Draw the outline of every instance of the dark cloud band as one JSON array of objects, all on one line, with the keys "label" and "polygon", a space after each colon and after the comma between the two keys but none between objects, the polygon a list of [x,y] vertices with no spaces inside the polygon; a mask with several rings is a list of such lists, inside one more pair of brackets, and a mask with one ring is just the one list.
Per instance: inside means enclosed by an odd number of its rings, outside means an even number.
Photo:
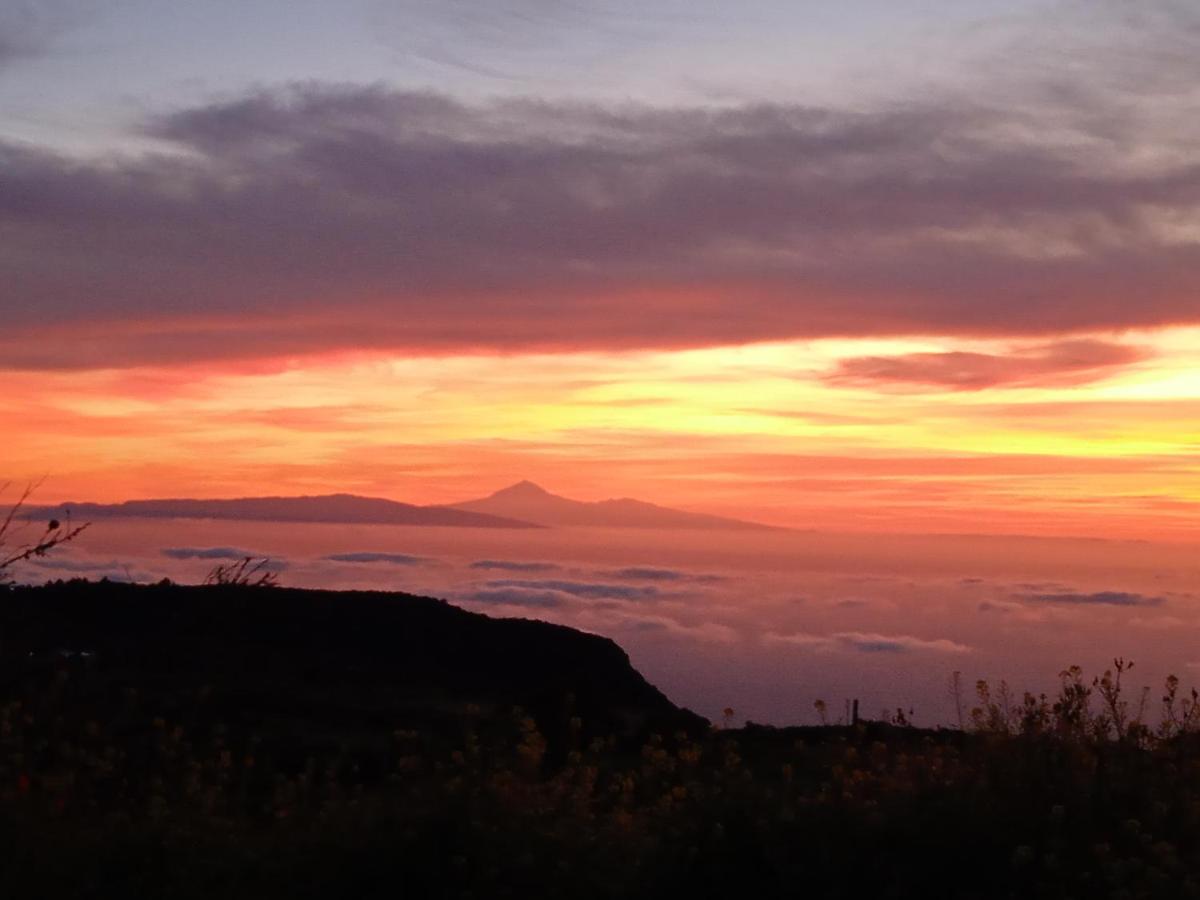
[{"label": "dark cloud band", "polygon": [[1137,593],[1118,591],[1103,591],[1091,593],[1068,592],[1032,594],[1024,597],[1027,602],[1045,604],[1076,606],[1101,606],[1134,607],[1159,606],[1166,602],[1165,598]]},{"label": "dark cloud band", "polygon": [[[724,110],[612,108],[527,101],[471,106],[431,94],[306,86],[178,112],[148,125],[161,154],[77,161],[34,147],[0,143],[0,267],[1,363],[10,367],[88,367],[317,352],[348,347],[450,352],[689,346],[806,336],[904,334],[1035,335],[1200,322],[1200,242],[1180,237],[1200,211],[1200,169],[1184,157],[1148,172],[1131,165],[1142,145],[1135,135],[1122,146],[1099,133],[1069,148],[1033,137],[1014,114],[961,103],[864,113],[764,104]],[[1162,135],[1145,135],[1144,143],[1164,149]]]}]

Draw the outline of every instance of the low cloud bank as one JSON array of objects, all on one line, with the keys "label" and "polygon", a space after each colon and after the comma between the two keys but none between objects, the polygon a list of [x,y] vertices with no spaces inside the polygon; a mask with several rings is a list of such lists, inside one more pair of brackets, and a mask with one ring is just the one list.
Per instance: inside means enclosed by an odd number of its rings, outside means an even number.
[{"label": "low cloud bank", "polygon": [[819,651],[846,650],[864,653],[895,653],[928,652],[959,654],[972,652],[972,647],[946,639],[926,639],[904,634],[896,635],[856,632],[841,632],[828,635],[815,635],[804,633],[782,633],[772,632],[764,636],[768,642],[793,645]]},{"label": "low cloud bank", "polygon": [[430,563],[430,558],[415,555],[381,552],[348,552],[324,556],[322,559],[327,561],[364,564],[378,563],[401,566],[416,566]]},{"label": "low cloud bank", "polygon": [[560,570],[561,566],[552,563],[486,559],[472,562],[469,567],[478,570],[494,570],[531,573],[547,572]]}]

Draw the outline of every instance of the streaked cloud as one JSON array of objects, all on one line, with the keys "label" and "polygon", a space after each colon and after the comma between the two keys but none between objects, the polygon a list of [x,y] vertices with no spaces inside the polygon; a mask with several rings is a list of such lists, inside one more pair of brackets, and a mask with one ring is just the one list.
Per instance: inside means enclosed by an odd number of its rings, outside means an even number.
[{"label": "streaked cloud", "polygon": [[469,567],[473,569],[535,573],[559,570],[561,566],[553,563],[509,560],[492,560],[478,560],[471,563]]},{"label": "streaked cloud", "polygon": [[618,618],[613,623],[614,628],[639,634],[662,635],[708,643],[730,644],[740,640],[742,636],[736,629],[728,625],[716,622],[688,623],[665,617],[654,617],[627,615]]},{"label": "streaked cloud", "polygon": [[217,547],[182,547],[164,548],[160,551],[163,556],[176,560],[240,561],[247,559],[266,559],[269,569],[277,572],[287,570],[290,566],[288,561],[269,554],[232,547],[221,546]]},{"label": "streaked cloud", "polygon": [[488,605],[527,607],[546,609],[556,609],[566,605],[567,599],[561,592],[550,590],[534,590],[515,587],[509,588],[493,588],[474,591],[460,595],[460,599],[465,602]]},{"label": "streaked cloud", "polygon": [[328,561],[336,562],[370,564],[378,563],[401,566],[416,566],[426,564],[430,562],[429,558],[414,555],[384,552],[363,551],[361,552],[345,552],[328,555],[322,558]]},{"label": "streaked cloud", "polygon": [[914,353],[890,357],[882,356],[854,357],[841,360],[833,371],[826,374],[825,380],[833,385],[888,390],[933,390],[974,391],[998,387],[1028,387],[1067,386],[1087,383],[1108,377],[1120,369],[1146,359],[1150,354],[1143,348],[1096,340],[1073,340],[1032,347],[1017,348],[1004,355],[961,351]]},{"label": "streaked cloud", "polygon": [[18,584],[38,584],[50,578],[85,578],[89,580],[104,580],[134,583],[145,583],[157,580],[160,576],[148,570],[138,563],[129,563],[116,559],[105,560],[49,556],[51,557],[29,559],[15,565],[12,574]]},{"label": "streaked cloud", "polygon": [[635,586],[598,582],[586,582],[567,580],[527,580],[501,579],[487,582],[486,587],[490,589],[515,589],[541,591],[551,591],[580,598],[591,599],[644,600],[655,598],[659,592],[657,588],[650,586]]},{"label": "streaked cloud", "polygon": [[1117,591],[1101,591],[1092,593],[1072,592],[1041,593],[1024,595],[1023,599],[1029,603],[1074,606],[1099,606],[1132,607],[1159,606],[1166,602],[1166,598],[1133,592]]},{"label": "streaked cloud", "polygon": [[172,559],[183,560],[197,559],[210,560],[239,560],[249,558],[262,558],[265,554],[233,547],[209,547],[205,548],[191,547],[173,547],[161,549],[162,555]]},{"label": "streaked cloud", "polygon": [[769,632],[763,636],[767,642],[792,645],[817,651],[844,650],[871,654],[878,653],[889,654],[893,653],[930,652],[953,654],[969,653],[973,649],[966,645],[946,639],[926,639],[904,634],[882,634],[858,632],[841,632],[828,635],[817,635],[799,632],[795,633]]},{"label": "streaked cloud", "polygon": [[705,573],[651,566],[630,566],[623,568],[603,571],[598,574],[608,577],[631,581],[706,584],[718,583],[723,580],[722,576]]}]

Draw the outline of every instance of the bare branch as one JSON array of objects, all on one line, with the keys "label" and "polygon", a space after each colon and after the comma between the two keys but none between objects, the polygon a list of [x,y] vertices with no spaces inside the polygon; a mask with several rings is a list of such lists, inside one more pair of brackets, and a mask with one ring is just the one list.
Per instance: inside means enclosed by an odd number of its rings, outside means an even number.
[{"label": "bare branch", "polygon": [[271,561],[267,558],[256,559],[248,556],[235,563],[218,565],[210,571],[204,581],[206,586],[274,587],[277,583],[277,574],[267,569]]},{"label": "bare branch", "polygon": [[[43,482],[39,481],[26,486],[18,498],[9,509],[0,523],[0,584],[7,583],[10,579],[8,571],[14,564],[38,557],[43,557],[50,551],[60,545],[72,540],[89,527],[90,523],[73,526],[68,515],[65,521],[51,519],[40,536],[34,542],[4,549],[21,510],[34,491]],[[0,486],[0,494],[11,484],[10,483]]]}]

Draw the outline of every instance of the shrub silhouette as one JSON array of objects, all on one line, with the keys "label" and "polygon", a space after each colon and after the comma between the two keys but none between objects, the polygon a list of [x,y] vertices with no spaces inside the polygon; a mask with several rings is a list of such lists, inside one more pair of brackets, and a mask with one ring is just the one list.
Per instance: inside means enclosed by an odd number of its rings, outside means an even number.
[{"label": "shrub silhouette", "polygon": [[[89,527],[90,523],[73,526],[68,516],[65,521],[50,519],[40,534],[32,541],[13,545],[13,541],[19,528],[20,514],[37,485],[28,485],[0,521],[0,586],[11,582],[11,569],[16,564],[30,559],[43,557],[56,547],[72,540]],[[11,483],[0,486],[0,495],[11,487]]]},{"label": "shrub silhouette", "polygon": [[276,586],[278,582],[278,575],[267,568],[271,561],[267,558],[246,557],[236,562],[216,565],[208,574],[203,583],[208,586],[245,587],[266,588]]},{"label": "shrub silhouette", "polygon": [[[234,588],[221,594],[173,586],[86,585],[76,607],[48,603],[73,587],[16,588],[0,611],[0,890],[10,896],[338,897],[659,897],[970,898],[1196,897],[1200,877],[1200,696],[1168,678],[1155,728],[1142,693],[1128,693],[1130,663],[1119,659],[1094,679],[1068,666],[1050,697],[979,682],[966,729],[926,729],[880,721],[806,727],[659,728],[631,739],[615,732],[629,701],[615,702],[611,723],[595,728],[604,706],[583,706],[583,693],[520,706],[497,693],[462,704],[433,681],[397,683],[380,683],[390,659],[418,652],[436,617],[455,623],[449,640],[477,655],[494,635],[536,630],[544,652],[567,640],[572,656],[599,640],[535,623],[497,622],[418,598],[391,598],[395,615],[429,614],[397,654],[395,620],[371,617],[390,602],[386,596]],[[521,662],[499,652],[480,676],[492,685]],[[125,644],[86,643],[88,634],[122,634],[139,629]],[[424,698],[432,711],[428,721],[400,718]],[[185,660],[171,640],[199,642]],[[232,644],[249,634],[257,641],[247,653]],[[227,626],[229,610],[242,611],[235,631]]]},{"label": "shrub silhouette", "polygon": [[1044,694],[1034,695],[1026,691],[1017,702],[1006,682],[1001,681],[994,692],[987,680],[979,680],[976,685],[977,705],[970,710],[970,730],[979,734],[1036,736],[1051,735],[1069,741],[1130,743],[1139,746],[1150,746],[1156,741],[1168,740],[1200,730],[1200,694],[1193,688],[1189,696],[1179,697],[1179,678],[1173,675],[1166,679],[1158,728],[1154,730],[1146,721],[1150,687],[1142,687],[1133,706],[1124,694],[1123,676],[1134,668],[1133,661],[1119,657],[1114,659],[1112,667],[1087,682],[1080,667],[1072,665],[1059,673],[1060,684],[1057,696],[1052,701]]}]

